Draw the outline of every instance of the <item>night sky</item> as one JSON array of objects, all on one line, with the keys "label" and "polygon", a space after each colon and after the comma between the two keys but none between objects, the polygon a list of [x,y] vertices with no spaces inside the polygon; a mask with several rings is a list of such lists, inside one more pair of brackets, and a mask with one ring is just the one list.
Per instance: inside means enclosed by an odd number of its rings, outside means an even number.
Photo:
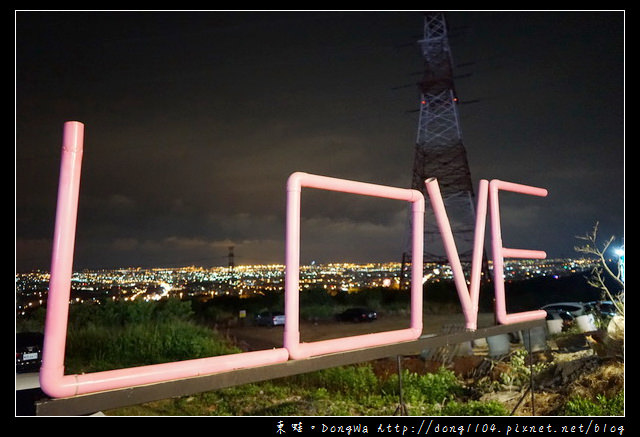
[{"label": "night sky", "polygon": [[[284,263],[285,186],[288,175],[296,171],[409,188],[418,120],[418,89],[423,63],[417,42],[422,36],[422,12],[17,12],[16,17],[16,120],[15,163],[16,271],[50,267],[63,123],[71,119],[85,123],[85,140],[74,268],[226,266],[228,246],[234,246],[236,264]],[[548,198],[504,194],[501,205],[504,246],[545,250],[549,257],[575,256],[576,235],[586,234],[599,221],[602,240],[614,234],[620,244],[624,236],[624,12],[511,12],[447,12],[463,135],[473,182],[493,178],[548,188]],[[400,261],[406,235],[407,206],[401,202],[304,189],[302,196],[302,262],[365,261]]]}]

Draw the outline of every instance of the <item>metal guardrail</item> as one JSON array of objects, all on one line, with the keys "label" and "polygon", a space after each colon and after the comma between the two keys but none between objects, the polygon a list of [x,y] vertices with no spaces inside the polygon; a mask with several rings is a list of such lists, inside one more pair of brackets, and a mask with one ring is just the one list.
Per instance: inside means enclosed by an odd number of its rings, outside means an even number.
[{"label": "metal guardrail", "polygon": [[442,335],[423,336],[415,340],[343,352],[329,354],[258,367],[241,369],[208,375],[88,394],[65,398],[45,399],[36,402],[36,416],[70,416],[91,414],[105,410],[194,394],[224,388],[274,379],[335,367],[365,362],[388,357],[418,355],[423,351],[507,333],[529,330],[536,327],[545,326],[545,319],[505,325],[499,325],[471,331],[464,331]]}]

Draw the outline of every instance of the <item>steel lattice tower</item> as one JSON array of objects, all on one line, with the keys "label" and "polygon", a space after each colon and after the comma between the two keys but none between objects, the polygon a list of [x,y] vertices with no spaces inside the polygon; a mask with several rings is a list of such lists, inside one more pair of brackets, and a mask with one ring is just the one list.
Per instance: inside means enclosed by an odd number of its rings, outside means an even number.
[{"label": "steel lattice tower", "polygon": [[[425,194],[426,207],[424,262],[446,262],[447,258],[423,182],[429,178],[437,178],[455,239],[461,262],[470,262],[472,253],[475,218],[474,194],[466,152],[462,139],[453,74],[453,65],[444,13],[426,13],[424,21],[424,38],[418,41],[424,60],[424,75],[418,85],[421,94],[417,135],[412,176],[412,188],[419,190]],[[406,253],[402,262],[407,262],[410,254]]]}]

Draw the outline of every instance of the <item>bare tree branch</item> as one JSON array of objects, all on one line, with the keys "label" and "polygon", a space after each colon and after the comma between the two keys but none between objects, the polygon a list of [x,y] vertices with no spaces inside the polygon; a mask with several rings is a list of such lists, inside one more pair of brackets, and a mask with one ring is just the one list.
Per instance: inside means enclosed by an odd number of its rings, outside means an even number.
[{"label": "bare tree branch", "polygon": [[597,239],[598,223],[597,221],[591,233],[588,233],[583,236],[576,236],[576,238],[585,241],[585,245],[573,247],[578,252],[596,256],[599,260],[599,266],[593,269],[591,275],[587,280],[588,284],[603,291],[607,295],[608,299],[612,301],[618,310],[620,314],[624,315],[624,306],[621,298],[614,298],[605,282],[606,276],[602,274],[605,273],[623,288],[622,297],[624,294],[624,283],[621,277],[621,268],[615,274],[609,267],[604,254],[615,239],[612,235],[604,244],[602,249],[598,249]]}]

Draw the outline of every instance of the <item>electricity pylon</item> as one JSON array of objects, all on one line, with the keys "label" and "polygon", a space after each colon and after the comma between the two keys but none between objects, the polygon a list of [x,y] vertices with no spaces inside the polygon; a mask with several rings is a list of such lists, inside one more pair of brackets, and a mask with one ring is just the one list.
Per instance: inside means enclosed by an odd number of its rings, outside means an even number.
[{"label": "electricity pylon", "polygon": [[[421,191],[425,196],[426,204],[424,258],[424,263],[447,263],[447,258],[425,188],[425,180],[429,178],[437,178],[449,219],[461,262],[470,263],[472,254],[475,222],[474,192],[465,147],[463,143],[458,110],[458,99],[455,91],[451,50],[449,45],[447,25],[443,13],[426,13],[424,20],[424,37],[418,41],[424,60],[424,74],[418,85],[420,93],[419,119],[416,142],[412,175],[412,188]],[[410,262],[410,254],[408,250],[403,256],[403,264]]]}]

